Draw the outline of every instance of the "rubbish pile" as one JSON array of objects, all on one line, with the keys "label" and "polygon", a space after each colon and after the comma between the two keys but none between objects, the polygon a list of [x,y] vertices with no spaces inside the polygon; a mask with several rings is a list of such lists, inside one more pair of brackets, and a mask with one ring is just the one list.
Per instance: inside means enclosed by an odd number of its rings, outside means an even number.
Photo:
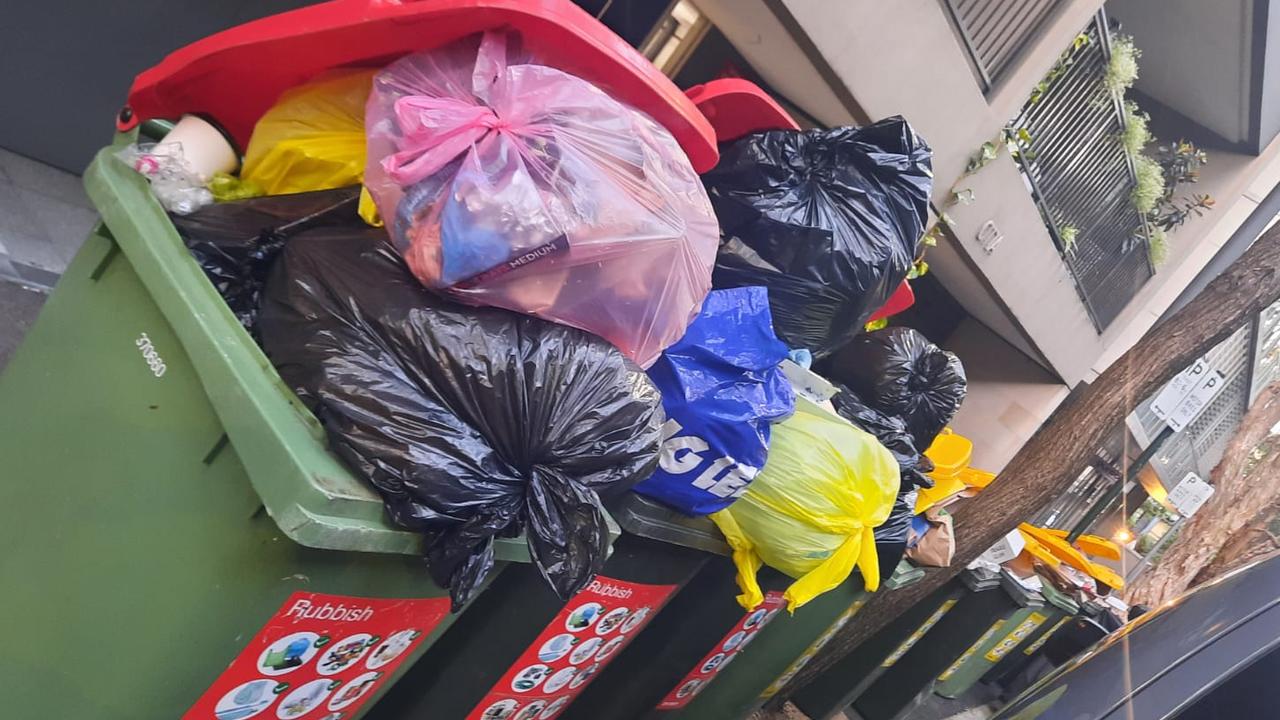
[{"label": "rubbish pile", "polygon": [[599,496],[623,491],[652,472],[656,464],[663,416],[658,392],[638,368],[602,339],[576,329],[495,308],[467,308],[435,295],[418,283],[378,228],[350,227],[312,229],[291,239],[274,265],[261,306],[260,329],[263,346],[284,379],[324,424],[332,448],[382,493],[394,522],[426,535],[425,553],[434,580],[451,590],[455,608],[469,600],[493,566],[492,539],[526,532],[534,563],[557,592],[566,598],[586,587],[608,555],[608,531]]},{"label": "rubbish pile", "polygon": [[789,345],[810,350],[817,357],[825,357],[853,338],[905,278],[917,253],[917,244],[925,228],[932,182],[930,149],[899,116],[866,127],[803,131],[771,131],[749,135],[722,149],[721,163],[704,177],[725,241],[717,258],[714,280],[716,287],[767,286],[778,334]]},{"label": "rubbish pile", "polygon": [[[927,220],[931,150],[902,117],[862,127],[803,130],[776,118],[721,145],[719,164],[691,160],[687,133],[652,105],[633,106],[631,85],[594,78],[514,29],[490,30],[384,59],[385,67],[329,68],[288,89],[256,119],[243,159],[200,150],[215,135],[184,118],[172,139],[131,147],[120,156],[147,177],[197,262],[289,386],[322,424],[331,450],[381,494],[392,522],[422,534],[427,568],[460,608],[477,592],[494,566],[493,539],[524,534],[540,574],[563,599],[587,587],[610,553],[605,500],[634,490],[691,517],[710,516],[732,548],[746,608],[764,600],[755,573],[762,563],[796,579],[784,595],[792,611],[858,572],[869,591],[889,575],[908,545],[919,491],[933,485],[934,463],[925,455],[965,398],[965,376],[958,360],[906,327],[866,332],[863,326],[893,298],[911,297],[905,282]],[[826,381],[787,362],[818,358],[818,370],[836,382],[834,397],[815,396],[803,377]]]}]

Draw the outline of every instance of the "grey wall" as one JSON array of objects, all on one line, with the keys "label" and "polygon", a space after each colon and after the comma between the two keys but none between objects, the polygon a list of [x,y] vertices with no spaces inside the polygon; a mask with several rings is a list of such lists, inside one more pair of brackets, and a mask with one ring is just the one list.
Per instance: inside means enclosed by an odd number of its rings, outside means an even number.
[{"label": "grey wall", "polygon": [[[1269,0],[1255,0],[1256,5],[1261,7],[1261,13],[1265,15],[1266,26],[1264,39],[1262,76],[1259,80],[1263,85],[1261,91],[1258,146],[1259,151],[1267,146],[1280,132],[1280,3],[1274,3]],[[1255,11],[1255,23],[1262,20]]]},{"label": "grey wall", "polygon": [[4,2],[4,19],[0,23],[0,146],[77,173],[85,167],[95,151],[110,140],[116,116],[134,76],[175,49],[211,33],[262,16],[309,4],[308,0],[46,0],[24,2]]},{"label": "grey wall", "polygon": [[1166,106],[1197,122],[1230,143],[1244,143],[1249,136],[1250,85],[1254,0],[1113,0],[1105,5],[1107,13],[1122,24],[1122,32],[1133,36],[1135,44],[1142,52],[1136,89]]}]

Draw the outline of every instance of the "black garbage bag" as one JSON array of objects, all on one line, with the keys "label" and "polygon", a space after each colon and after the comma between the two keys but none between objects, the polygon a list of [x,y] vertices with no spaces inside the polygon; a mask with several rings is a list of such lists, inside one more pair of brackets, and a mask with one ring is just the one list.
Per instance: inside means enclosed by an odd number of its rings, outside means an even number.
[{"label": "black garbage bag", "polygon": [[940,431],[951,421],[964,399],[967,389],[965,372],[958,357],[936,346],[916,330],[904,327],[890,327],[857,337],[823,365],[821,372],[827,377],[846,385],[869,406],[887,415],[901,418],[918,449],[925,451]]},{"label": "black garbage bag", "polygon": [[256,336],[256,319],[262,289],[273,261],[290,235],[317,225],[349,224],[354,226],[361,222],[356,213],[360,188],[355,186],[348,188],[264,197],[207,205],[187,215],[170,215],[171,220],[188,248],[242,325]]},{"label": "black garbage bag", "polygon": [[583,331],[495,308],[465,308],[431,294],[410,273],[379,228],[323,228],[303,232],[287,243],[266,284],[259,323],[264,348],[284,379],[320,418],[334,451],[379,490],[394,522],[424,534],[427,564],[436,583],[449,588],[456,610],[472,596],[493,565],[493,538],[526,532],[532,558],[555,591],[565,599],[586,586],[607,558],[608,532],[599,494],[625,491],[656,468],[664,419],[659,393],[641,370],[606,341]]},{"label": "black garbage bag", "polygon": [[901,488],[903,493],[917,487],[929,488],[934,484],[925,474],[933,469],[932,462],[917,449],[914,439],[901,418],[888,415],[867,405],[853,390],[835,382],[838,391],[831,399],[837,414],[876,437],[883,446],[890,451],[899,465],[901,472]]},{"label": "black garbage bag", "polygon": [[863,128],[848,127],[802,131],[779,130],[752,134],[722,147],[719,165],[702,177],[720,224],[723,238],[713,279],[714,287],[768,286],[775,330],[793,348],[808,348],[819,358],[829,354],[858,333],[872,314],[882,306],[908,273],[925,226],[932,183],[931,150],[902,117],[892,117]]}]

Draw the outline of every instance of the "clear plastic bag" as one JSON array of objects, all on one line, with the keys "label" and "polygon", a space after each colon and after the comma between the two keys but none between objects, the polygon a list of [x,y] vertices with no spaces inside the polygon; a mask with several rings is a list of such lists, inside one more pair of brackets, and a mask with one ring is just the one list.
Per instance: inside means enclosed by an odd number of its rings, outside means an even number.
[{"label": "clear plastic bag", "polygon": [[152,194],[166,211],[180,215],[189,214],[213,202],[213,195],[184,157],[181,145],[176,143],[163,144],[131,144],[118,151],[116,156],[148,180]]},{"label": "clear plastic bag", "polygon": [[366,115],[369,153],[365,179],[393,238],[416,276],[429,288],[470,304],[502,307],[583,329],[604,337],[644,367],[683,335],[709,289],[719,230],[701,182],[672,136],[644,114],[618,102],[590,83],[513,52],[517,36],[491,31],[442,48],[401,58],[376,76]]},{"label": "clear plastic bag", "polygon": [[733,550],[733,559],[738,568],[739,602],[749,610],[764,599],[755,575],[762,563],[797,579],[784,593],[791,611],[845,581],[855,568],[861,572],[865,586],[870,592],[879,588],[880,574],[873,530],[888,518],[899,487],[899,467],[892,454],[871,435],[836,416],[798,404],[795,415],[773,427],[767,464],[742,497],[728,508],[711,515]]}]

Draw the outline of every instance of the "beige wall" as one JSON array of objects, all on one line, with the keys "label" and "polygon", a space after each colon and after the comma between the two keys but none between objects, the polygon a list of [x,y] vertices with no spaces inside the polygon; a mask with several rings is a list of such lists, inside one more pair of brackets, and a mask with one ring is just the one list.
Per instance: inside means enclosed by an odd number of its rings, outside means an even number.
[{"label": "beige wall", "polygon": [[[1096,0],[1070,0],[1027,51],[1024,62],[996,90],[989,100],[984,96],[940,0],[777,0],[785,6],[868,115],[875,118],[901,114],[933,145],[937,200],[962,173],[971,155],[987,140],[991,139],[1023,104],[1031,88],[1050,69],[1061,52],[1090,19],[1101,3]],[[734,7],[748,6],[754,2],[737,2]]]},{"label": "beige wall", "polygon": [[[874,0],[780,0],[868,115],[874,118],[903,114],[934,148],[935,204],[945,207],[952,187],[973,190],[975,202],[948,208],[958,246],[931,252],[930,261],[942,282],[972,314],[1024,351],[1045,357],[1052,369],[1071,385],[1086,377],[1102,346],[1070,275],[1055,248],[1013,162],[1006,153],[974,175],[960,179],[971,156],[987,141],[995,138],[1071,40],[1089,22],[1100,3],[1093,0],[1067,2],[1026,51],[1020,63],[987,97],[982,91],[941,2],[937,0],[901,0],[893,3]],[[976,239],[980,227],[992,221],[1005,238],[992,253],[983,252]]]},{"label": "beige wall", "polygon": [[[1013,161],[1006,154],[957,184],[970,157],[1017,112],[1030,92],[1102,4],[1096,0],[1067,0],[994,91],[984,96],[940,0],[693,0],[767,80],[829,123],[847,122],[851,116],[805,49],[810,43],[836,80],[851,94],[857,110],[872,118],[904,115],[934,148],[935,205],[944,206],[951,186],[972,189],[976,201],[947,209],[954,222],[954,241],[930,252],[929,259],[938,278],[980,323],[970,323],[953,338],[954,348],[979,359],[982,370],[956,423],[971,432],[981,448],[977,463],[997,470],[1060,402],[1068,387],[1095,377],[1145,333],[1280,178],[1280,144],[1275,144],[1259,159],[1220,151],[1213,153],[1196,190],[1216,196],[1219,208],[1172,235],[1169,260],[1104,334],[1097,333]],[[1041,376],[1027,380],[1004,380],[1000,374],[987,375],[987,368],[1026,369],[1004,356],[995,364],[980,355],[995,344],[983,324],[1031,356],[1042,356],[1060,380],[1024,362]],[[996,250],[986,253],[977,241],[978,231],[991,221],[1004,237]],[[779,19],[778,10],[798,24],[799,42]]]},{"label": "beige wall", "polygon": [[982,325],[967,319],[946,342],[947,347],[959,356],[965,367],[969,383],[967,396],[951,426],[956,432],[975,441],[972,466],[993,472],[999,472],[1069,393],[1066,387]]},{"label": "beige wall", "polygon": [[694,4],[726,37],[766,82],[786,95],[806,111],[829,126],[849,125],[854,119],[789,32],[782,26],[777,17],[761,0],[693,0]]}]

